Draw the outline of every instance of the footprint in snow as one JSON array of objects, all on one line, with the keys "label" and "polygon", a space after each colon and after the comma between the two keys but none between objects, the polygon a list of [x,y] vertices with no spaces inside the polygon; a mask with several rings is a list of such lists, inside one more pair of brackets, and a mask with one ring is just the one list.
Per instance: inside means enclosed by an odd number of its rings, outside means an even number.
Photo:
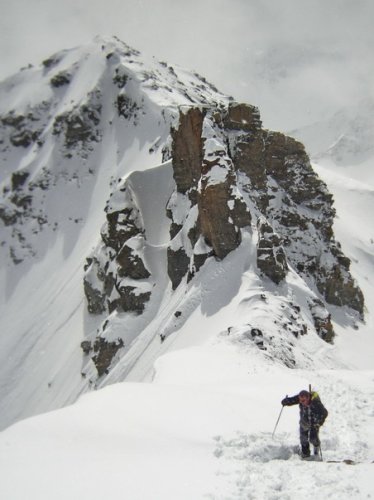
[{"label": "footprint in snow", "polygon": [[284,439],[281,441],[272,438],[271,433],[262,433],[253,435],[241,433],[238,433],[236,437],[230,438],[225,438],[219,435],[215,439],[216,443],[215,456],[220,457],[230,458],[238,460],[246,460],[254,462],[260,462],[265,463],[274,460],[289,460],[297,454],[298,450],[298,446],[284,444]]}]

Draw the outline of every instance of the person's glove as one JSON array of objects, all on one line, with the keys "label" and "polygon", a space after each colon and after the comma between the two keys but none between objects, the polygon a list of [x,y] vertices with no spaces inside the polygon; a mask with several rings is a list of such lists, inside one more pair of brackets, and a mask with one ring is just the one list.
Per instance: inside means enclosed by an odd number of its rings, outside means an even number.
[{"label": "person's glove", "polygon": [[289,401],[287,397],[285,398],[281,401],[282,406],[287,406]]}]

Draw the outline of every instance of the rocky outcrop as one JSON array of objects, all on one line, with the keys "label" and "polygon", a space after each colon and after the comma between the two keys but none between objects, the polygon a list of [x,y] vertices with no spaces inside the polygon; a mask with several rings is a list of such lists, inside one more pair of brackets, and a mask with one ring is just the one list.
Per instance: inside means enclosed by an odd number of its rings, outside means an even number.
[{"label": "rocky outcrop", "polygon": [[100,314],[106,311],[131,312],[141,314],[151,295],[151,274],[147,268],[144,257],[145,240],[143,223],[141,214],[136,204],[130,185],[125,182],[112,194],[106,208],[106,216],[107,220],[102,229],[101,234],[102,241],[87,260],[85,268],[84,286],[89,312],[95,314]]},{"label": "rocky outcrop", "polygon": [[80,152],[81,156],[86,157],[88,152],[93,150],[92,143],[100,142],[102,133],[99,127],[101,115],[101,92],[97,90],[91,93],[88,97],[87,103],[75,107],[71,110],[56,116],[53,125],[53,133],[54,135],[63,137],[64,145],[67,150],[74,148]]},{"label": "rocky outcrop", "polygon": [[[193,108],[181,113],[179,126],[172,134],[173,139],[172,152],[174,177],[176,184],[176,190],[168,207],[167,213],[171,220],[171,241],[168,251],[168,271],[174,288],[178,285],[189,269],[189,278],[200,268],[209,256],[214,256],[218,259],[223,259],[241,243],[240,229],[251,224],[251,215],[237,184],[237,175],[229,151],[229,146],[221,132],[222,117],[219,112],[207,114],[199,109]],[[180,217],[181,207],[186,205],[185,217]]]},{"label": "rocky outcrop", "polygon": [[319,268],[319,274],[317,282],[318,289],[325,298],[328,303],[338,306],[348,306],[354,309],[363,315],[364,311],[364,297],[361,291],[357,286],[355,282],[346,269],[341,265],[335,263],[331,266]]},{"label": "rocky outcrop", "polygon": [[[256,244],[257,273],[277,285],[284,283],[291,267],[308,283],[311,291],[305,316],[297,304],[287,303],[279,316],[279,328],[287,334],[288,344],[282,347],[278,341],[257,327],[250,328],[243,338],[273,356],[280,350],[280,358],[288,367],[297,366],[293,353],[293,340],[307,333],[311,324],[323,341],[332,342],[334,335],[331,318],[325,304],[345,305],[363,315],[363,295],[349,273],[349,262],[334,239],[332,227],[335,212],[327,188],[314,172],[302,144],[282,134],[262,129],[259,113],[256,107],[233,103],[226,107],[212,109],[193,107],[181,110],[178,126],[171,131],[172,140],[171,149],[175,188],[165,208],[170,222],[170,241],[167,248],[167,271],[173,290],[196,275],[209,257],[222,261],[242,243],[243,231],[248,232]],[[130,182],[126,179],[114,191],[106,207],[106,222],[101,232],[101,243],[87,260],[84,283],[89,313],[107,316],[111,313],[141,315],[152,296],[153,280],[144,256],[145,236],[144,224]],[[104,326],[99,332],[89,352],[100,376],[107,371],[119,348],[126,347],[113,342],[113,334],[106,335]],[[24,182],[22,176],[13,180],[16,184]]]},{"label": "rocky outcrop", "polygon": [[169,247],[167,250],[167,254],[168,270],[167,268],[168,275],[171,281],[173,290],[177,288],[183,278],[187,273],[189,269],[190,263],[190,257],[186,253],[182,247],[175,249]]},{"label": "rocky outcrop", "polygon": [[[109,315],[114,312],[118,314],[128,313],[139,315],[143,313],[146,305],[150,299],[153,282],[145,261],[144,253],[145,241],[143,221],[130,185],[126,180],[112,194],[106,207],[106,221],[101,232],[101,241],[86,262],[84,280],[84,289],[89,313]],[[114,342],[106,338],[106,330],[107,321],[105,321],[93,344],[92,359],[97,369],[99,377],[106,373],[118,350],[125,346],[122,338]]]},{"label": "rocky outcrop", "polygon": [[310,301],[309,306],[312,316],[315,328],[318,334],[321,338],[327,342],[332,342],[334,336],[334,332],[333,327],[331,321],[331,314],[327,312],[325,307],[322,301],[316,298]]},{"label": "rocky outcrop", "polygon": [[89,355],[93,352],[92,360],[96,368],[99,377],[109,372],[109,368],[118,352],[119,350],[125,346],[121,338],[114,341],[109,342],[103,338],[99,337],[92,343],[89,341],[84,341],[81,343],[81,347],[85,355]]},{"label": "rocky outcrop", "polygon": [[201,174],[201,169],[203,158],[203,144],[202,131],[204,116],[204,112],[197,108],[190,108],[185,113],[181,112],[178,129],[172,131],[172,153],[174,178],[178,192],[184,194],[188,193],[189,198],[196,203],[196,195],[198,184]]},{"label": "rocky outcrop", "polygon": [[[181,112],[178,129],[173,130],[172,158],[176,188],[167,212],[171,220],[170,243],[168,254],[168,271],[174,288],[181,282],[184,276],[188,278],[196,272],[196,261],[202,265],[209,255],[221,260],[240,245],[242,229],[256,224],[258,234],[257,253],[258,270],[277,284],[286,278],[288,266],[292,266],[307,282],[315,293],[331,304],[349,307],[363,316],[364,298],[349,272],[350,261],[343,254],[334,238],[332,226],[335,213],[331,195],[313,170],[303,144],[283,134],[262,129],[258,108],[244,104],[232,103],[227,107],[208,109],[191,108]],[[195,247],[198,241],[207,247],[197,255]],[[331,338],[329,327],[321,336],[327,339]]]},{"label": "rocky outcrop", "polygon": [[270,225],[264,217],[260,217],[257,224],[258,232],[257,255],[257,265],[260,270],[275,283],[278,284],[287,276],[287,261],[285,253],[282,246],[280,237],[275,233]]}]

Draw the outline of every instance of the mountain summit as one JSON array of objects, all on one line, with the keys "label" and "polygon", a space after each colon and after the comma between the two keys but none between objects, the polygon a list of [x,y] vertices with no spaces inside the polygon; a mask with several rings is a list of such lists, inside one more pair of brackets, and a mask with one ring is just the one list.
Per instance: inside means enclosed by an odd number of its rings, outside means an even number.
[{"label": "mountain summit", "polygon": [[[192,344],[219,332],[236,344],[258,349],[263,356],[292,368],[314,366],[311,351],[334,341],[333,320],[353,326],[364,317],[364,297],[350,273],[350,262],[333,236],[334,209],[332,197],[323,181],[317,176],[301,143],[278,132],[263,129],[258,108],[225,96],[198,74],[145,57],[116,38],[99,38],[86,46],[57,53],[37,67],[26,68],[0,85],[1,174],[2,192],[0,211],[2,275],[1,410],[4,426],[17,419],[71,402],[81,393],[120,380],[145,380],[151,376],[155,360],[169,349],[177,335],[188,326]],[[199,309],[207,319],[204,326],[194,324],[194,314]],[[229,311],[230,322],[220,320],[223,310]]]}]

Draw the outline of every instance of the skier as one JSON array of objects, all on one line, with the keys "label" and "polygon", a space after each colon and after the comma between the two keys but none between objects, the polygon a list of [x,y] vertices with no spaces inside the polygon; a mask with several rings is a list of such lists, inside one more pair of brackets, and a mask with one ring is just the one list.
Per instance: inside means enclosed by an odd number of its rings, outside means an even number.
[{"label": "skier", "polygon": [[284,398],[281,403],[284,406],[290,406],[299,404],[300,414],[300,432],[301,454],[302,458],[306,458],[310,457],[310,442],[314,447],[314,455],[318,457],[320,450],[319,429],[323,424],[328,414],[328,412],[322,403],[317,392],[303,390],[297,395]]}]

